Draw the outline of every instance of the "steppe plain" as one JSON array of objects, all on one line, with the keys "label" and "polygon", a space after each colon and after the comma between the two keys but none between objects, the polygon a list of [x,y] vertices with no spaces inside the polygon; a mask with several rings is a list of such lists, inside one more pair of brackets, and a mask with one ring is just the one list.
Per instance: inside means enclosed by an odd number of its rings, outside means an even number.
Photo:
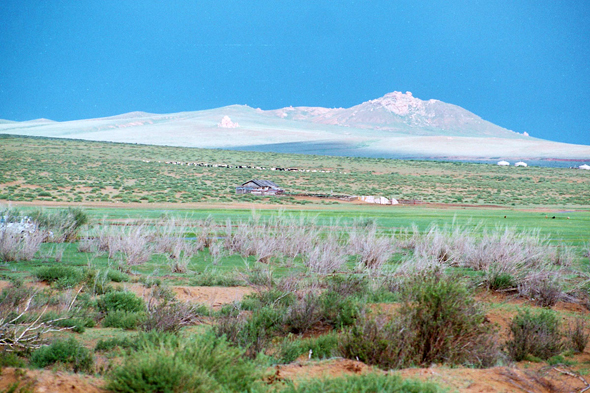
[{"label": "steppe plain", "polygon": [[[472,163],[323,156],[112,143],[5,135],[0,138],[0,193],[4,217],[33,217],[43,237],[31,252],[8,250],[4,231],[0,304],[4,335],[34,326],[47,331],[42,338],[55,343],[47,349],[34,349],[40,340],[14,354],[3,353],[0,389],[7,391],[129,391],[176,385],[176,390],[245,391],[363,391],[406,391],[525,392],[583,391],[589,386],[590,350],[586,348],[590,300],[590,172],[571,168],[509,167]],[[235,194],[234,188],[249,179],[275,180],[287,192],[281,198]],[[405,201],[398,205],[369,205],[350,197],[372,194]],[[181,351],[210,352],[211,364],[198,363],[174,354]],[[393,375],[423,382],[401,382]],[[59,343],[77,349],[70,355]],[[141,375],[153,374],[152,386]],[[540,349],[530,344],[544,340]]]}]

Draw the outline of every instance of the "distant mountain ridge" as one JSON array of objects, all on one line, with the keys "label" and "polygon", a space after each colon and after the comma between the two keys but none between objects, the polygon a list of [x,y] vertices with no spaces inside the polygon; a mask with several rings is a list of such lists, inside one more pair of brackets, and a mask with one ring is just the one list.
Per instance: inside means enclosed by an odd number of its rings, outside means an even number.
[{"label": "distant mountain ridge", "polygon": [[482,158],[555,159],[566,160],[577,159],[590,160],[590,146],[545,141],[499,127],[460,107],[437,100],[422,100],[409,93],[393,92],[376,99],[348,108],[292,107],[270,110],[255,109],[244,105],[234,105],[206,110],[165,114],[133,112],[108,117],[61,122],[42,120],[22,122],[0,121],[0,133],[89,140],[174,146],[333,155],[397,158],[434,158],[463,159]]},{"label": "distant mountain ridge", "polygon": [[441,132],[467,136],[479,135],[497,137],[514,137],[518,134],[484,120],[478,116],[458,106],[432,99],[425,101],[414,97],[411,92],[404,93],[396,91],[377,99],[368,101],[350,108],[338,108],[332,109],[313,107],[289,107],[267,112],[281,118],[325,124],[366,129],[377,129],[408,132],[417,135],[433,135]]}]

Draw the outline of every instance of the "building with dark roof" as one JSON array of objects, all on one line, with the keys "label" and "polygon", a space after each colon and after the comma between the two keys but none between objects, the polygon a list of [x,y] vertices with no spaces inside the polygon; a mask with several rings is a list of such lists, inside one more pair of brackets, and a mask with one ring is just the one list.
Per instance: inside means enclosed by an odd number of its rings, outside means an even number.
[{"label": "building with dark roof", "polygon": [[251,180],[244,183],[240,186],[236,188],[236,194],[244,194],[249,193],[257,195],[279,195],[284,193],[284,190],[280,188],[277,184],[272,181],[266,180]]}]

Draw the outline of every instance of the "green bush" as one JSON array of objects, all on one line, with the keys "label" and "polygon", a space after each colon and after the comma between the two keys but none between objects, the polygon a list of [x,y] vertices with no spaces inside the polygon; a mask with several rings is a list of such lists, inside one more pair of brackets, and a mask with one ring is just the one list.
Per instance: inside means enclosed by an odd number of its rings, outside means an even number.
[{"label": "green bush", "polygon": [[321,294],[319,298],[320,306],[320,313],[322,321],[336,328],[340,328],[352,325],[358,316],[360,309],[360,303],[351,297],[344,297],[339,293],[332,291],[326,291]]},{"label": "green bush", "polygon": [[506,344],[507,349],[511,357],[516,361],[520,361],[524,359],[529,355],[545,360],[557,355],[563,348],[562,338],[559,329],[559,322],[558,318],[554,312],[549,310],[542,310],[533,314],[527,309],[518,313],[512,320],[510,326],[511,334],[511,338]]},{"label": "green bush", "polygon": [[[13,352],[8,352],[4,350],[0,350],[0,371],[2,367],[10,367],[21,368],[27,366],[24,360],[18,356]],[[1,376],[1,371],[0,374]]]},{"label": "green bush", "polygon": [[71,328],[72,331],[78,333],[83,333],[85,330],[85,328],[93,328],[96,324],[92,318],[77,318],[75,317],[73,318],[60,319],[52,323],[52,325],[59,327]]},{"label": "green bush", "polygon": [[120,310],[116,310],[108,313],[104,318],[102,322],[102,326],[104,327],[121,328],[127,330],[133,330],[138,328],[144,322],[146,318],[146,314],[143,312],[135,312]]},{"label": "green bush", "polygon": [[145,311],[145,304],[143,300],[131,292],[118,291],[116,292],[110,292],[100,297],[97,302],[97,308],[104,313],[109,313],[113,311],[140,312]]},{"label": "green bush", "polygon": [[485,322],[485,314],[475,303],[466,285],[455,276],[448,276],[437,271],[424,271],[417,274],[402,286],[402,304],[398,312],[399,318],[389,321],[382,318],[360,318],[355,325],[344,334],[340,346],[341,353],[347,358],[356,359],[385,368],[396,368],[417,365],[429,365],[434,363],[465,364],[481,367],[493,365],[496,361],[499,354],[494,328]]},{"label": "green bush", "polygon": [[33,352],[30,360],[30,364],[35,367],[42,368],[56,363],[60,363],[69,366],[75,372],[81,371],[86,372],[91,372],[94,364],[92,354],[88,349],[84,347],[74,339],[71,338],[67,340],[57,340],[48,346],[40,348]]},{"label": "green bush", "polygon": [[35,276],[40,280],[50,283],[55,283],[61,288],[73,287],[81,282],[83,278],[83,274],[81,270],[75,267],[59,265],[53,265],[40,268],[35,272]]},{"label": "green bush", "polygon": [[337,378],[333,378],[306,380],[299,381],[297,385],[291,383],[280,393],[372,393],[377,392],[400,393],[435,393],[444,391],[431,383],[409,380],[404,380],[400,377],[395,375],[371,374],[364,374],[362,375],[354,375]]},{"label": "green bush", "polygon": [[220,318],[214,329],[215,334],[219,337],[225,336],[228,341],[246,350],[246,355],[254,358],[261,351],[266,348],[273,336],[279,332],[282,328],[283,316],[283,311],[270,307],[264,307],[254,311],[251,316],[245,317],[240,315],[236,316],[231,315]]},{"label": "green bush", "polygon": [[516,287],[516,280],[511,274],[503,272],[505,273],[499,273],[491,276],[488,280],[488,287],[492,290],[501,290]]},{"label": "green bush", "polygon": [[209,334],[193,336],[186,338],[168,334],[148,334],[141,337],[138,351],[130,353],[119,367],[110,374],[107,388],[114,392],[242,392],[253,391],[261,378],[260,367],[255,363],[243,357],[243,350],[230,346],[223,338],[216,338]]},{"label": "green bush", "polygon": [[107,278],[111,281],[120,283],[121,282],[128,282],[130,278],[129,277],[128,275],[124,273],[117,270],[113,270],[109,269],[107,273]]}]

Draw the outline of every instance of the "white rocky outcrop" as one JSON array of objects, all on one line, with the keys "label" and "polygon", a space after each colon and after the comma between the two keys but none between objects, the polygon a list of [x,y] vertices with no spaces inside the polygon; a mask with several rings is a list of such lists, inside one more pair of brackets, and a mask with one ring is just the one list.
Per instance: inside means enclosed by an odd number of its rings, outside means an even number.
[{"label": "white rocky outcrop", "polygon": [[520,161],[514,164],[516,165],[514,166],[519,167],[527,167],[528,165],[527,163]]},{"label": "white rocky outcrop", "polygon": [[228,117],[227,115],[223,117],[221,121],[217,126],[220,128],[239,128],[239,124],[237,122],[233,123],[229,116]]},{"label": "white rocky outcrop", "polygon": [[414,97],[411,92],[402,93],[398,91],[393,91],[395,92],[389,93],[382,97],[374,100],[369,101],[370,104],[382,106],[389,111],[401,116],[405,116],[411,114],[415,114],[423,116],[428,116],[424,102],[424,101]]},{"label": "white rocky outcrop", "polygon": [[509,162],[505,161],[500,161],[496,164],[499,166],[509,166],[510,164]]}]

